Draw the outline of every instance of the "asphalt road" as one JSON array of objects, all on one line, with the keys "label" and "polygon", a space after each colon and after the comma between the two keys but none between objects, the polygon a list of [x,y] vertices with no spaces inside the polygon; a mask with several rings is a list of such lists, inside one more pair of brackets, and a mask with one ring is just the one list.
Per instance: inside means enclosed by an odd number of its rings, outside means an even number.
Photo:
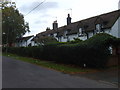
[{"label": "asphalt road", "polygon": [[52,70],[35,65],[24,62],[17,60],[16,60],[3,56],[2,69],[3,70],[2,73],[2,88],[118,88],[115,86],[107,83],[97,82],[99,81],[89,79],[84,77],[72,76],[68,74],[63,74],[63,73]]}]

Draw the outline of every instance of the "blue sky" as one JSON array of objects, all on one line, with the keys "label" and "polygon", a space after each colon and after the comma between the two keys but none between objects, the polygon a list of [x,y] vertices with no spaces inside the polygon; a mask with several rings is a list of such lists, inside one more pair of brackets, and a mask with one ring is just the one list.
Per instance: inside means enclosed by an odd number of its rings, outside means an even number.
[{"label": "blue sky", "polygon": [[25,15],[44,0],[11,0],[16,2],[17,7],[22,14],[27,16],[25,17],[25,21],[29,22],[30,30],[32,32],[26,34],[25,36],[32,35],[36,35],[38,33],[45,31],[47,27],[50,27],[52,30],[52,25],[53,21],[57,20],[58,22],[58,26],[60,27],[66,25],[66,18],[68,13],[70,13],[72,18],[72,22],[74,22],[91,17],[96,16],[101,14],[110,12],[118,9],[118,4],[119,0],[45,0],[46,1],[36,9],[30,13],[31,14]]}]

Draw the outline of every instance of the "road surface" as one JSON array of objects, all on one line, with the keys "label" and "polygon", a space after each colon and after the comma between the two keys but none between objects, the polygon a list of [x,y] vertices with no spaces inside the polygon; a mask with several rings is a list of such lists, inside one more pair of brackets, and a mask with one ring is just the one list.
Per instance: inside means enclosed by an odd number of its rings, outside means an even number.
[{"label": "road surface", "polygon": [[3,56],[2,59],[3,59],[2,72],[3,72],[2,88],[117,88],[117,86],[108,83],[104,83],[94,80],[93,80],[83,77],[72,76],[68,74],[64,74],[64,73],[53,70],[51,70],[47,68],[42,67],[32,64],[28,63],[18,60],[13,59],[8,57]]}]

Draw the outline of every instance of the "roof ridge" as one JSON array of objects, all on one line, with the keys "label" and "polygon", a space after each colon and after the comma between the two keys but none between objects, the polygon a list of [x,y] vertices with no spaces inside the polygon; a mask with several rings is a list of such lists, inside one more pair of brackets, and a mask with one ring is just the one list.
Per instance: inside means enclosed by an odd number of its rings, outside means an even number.
[{"label": "roof ridge", "polygon": [[[120,8],[119,10],[115,10],[110,12],[105,13],[94,16],[84,19],[74,22],[73,23],[81,22],[86,20],[91,19],[93,18],[102,16],[108,14],[120,11]],[[71,24],[72,24],[72,23],[71,22]]]},{"label": "roof ridge", "polygon": [[[76,28],[76,25],[80,24],[78,23],[83,23],[83,25],[88,24],[89,24],[90,27],[86,29],[88,30],[85,31],[89,31],[95,28],[94,27],[94,26],[90,24],[94,22],[97,17],[101,17],[103,19],[108,20],[108,17],[110,21],[109,22],[111,23],[109,23],[104,27],[108,28],[109,27],[110,28],[113,24],[117,18],[120,12],[120,8],[119,10],[112,11],[107,13],[105,13],[95,16],[81,20],[74,22],[73,22],[69,25],[65,25],[60,27],[56,30],[50,29],[52,30],[42,32],[36,35],[45,34],[46,35],[57,31],[58,29],[58,32],[61,32],[65,30],[65,28],[72,28],[70,29]],[[115,15],[115,17],[113,18],[109,18],[112,16]],[[107,16],[106,17],[106,15],[107,15]],[[111,20],[112,20],[112,21],[111,22]]]}]

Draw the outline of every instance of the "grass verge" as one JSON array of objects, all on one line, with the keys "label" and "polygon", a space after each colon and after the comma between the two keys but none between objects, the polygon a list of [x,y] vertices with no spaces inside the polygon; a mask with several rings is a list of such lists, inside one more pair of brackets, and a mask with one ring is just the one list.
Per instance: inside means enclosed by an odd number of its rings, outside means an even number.
[{"label": "grass verge", "polygon": [[26,62],[27,62],[41,66],[51,69],[59,71],[65,73],[73,74],[78,73],[84,73],[92,71],[91,70],[84,68],[75,67],[67,65],[59,64],[57,64],[53,62],[40,60],[27,57],[23,57],[13,54],[7,53],[9,54],[3,53],[3,56],[8,56],[6,57],[14,58],[16,60],[20,60]]}]

